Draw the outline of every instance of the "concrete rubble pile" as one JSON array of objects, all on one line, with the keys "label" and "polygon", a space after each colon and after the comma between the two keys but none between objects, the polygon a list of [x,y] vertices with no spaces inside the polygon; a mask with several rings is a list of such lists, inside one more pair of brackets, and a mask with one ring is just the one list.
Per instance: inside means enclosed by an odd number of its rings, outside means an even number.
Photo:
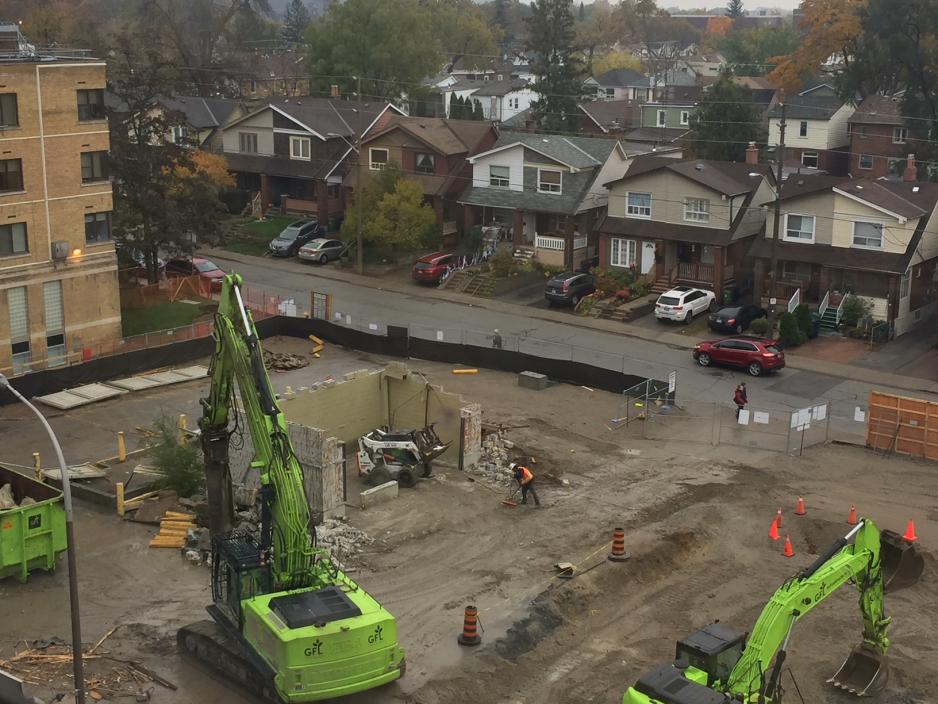
[{"label": "concrete rubble pile", "polygon": [[515,445],[504,438],[498,433],[488,433],[483,440],[480,459],[469,471],[493,482],[508,487],[512,482],[512,476],[508,466],[513,456],[511,452]]},{"label": "concrete rubble pile", "polygon": [[286,371],[298,369],[305,367],[309,365],[309,360],[301,356],[288,353],[276,353],[264,350],[264,359],[265,365],[268,370],[281,371]]}]

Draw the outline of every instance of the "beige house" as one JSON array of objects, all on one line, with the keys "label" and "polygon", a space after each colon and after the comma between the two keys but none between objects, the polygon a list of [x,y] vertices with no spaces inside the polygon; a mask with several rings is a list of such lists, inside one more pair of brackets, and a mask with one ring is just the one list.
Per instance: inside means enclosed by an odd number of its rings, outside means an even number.
[{"label": "beige house", "polygon": [[867,299],[872,306],[872,319],[889,322],[893,335],[902,335],[935,311],[935,279],[938,262],[938,222],[934,214],[938,196],[938,184],[915,182],[915,165],[906,168],[910,180],[898,182],[817,176],[791,177],[782,188],[782,213],[776,248],[778,262],[776,291],[768,291],[763,272],[768,270],[774,225],[770,218],[764,237],[754,242],[749,254],[756,259],[756,295],[786,297],[797,294],[800,302],[818,306],[824,327],[834,328],[840,321],[840,303],[848,293]]},{"label": "beige house", "polygon": [[[607,185],[609,192],[607,214],[597,225],[600,235],[600,266],[610,268],[628,268],[652,282],[654,290],[663,291],[679,283],[698,286],[715,291],[719,298],[726,287],[731,287],[741,280],[745,254],[755,236],[762,232],[766,215],[763,206],[774,199],[774,179],[769,166],[752,163],[736,163],[702,160],[679,160],[653,155],[636,157],[623,177]],[[748,156],[754,160],[754,151]]]},{"label": "beige house", "polygon": [[[110,344],[122,337],[115,249],[111,239],[112,190],[108,170],[109,135],[104,108],[105,62],[40,56],[28,48],[1,57],[3,78],[0,88],[0,139],[4,144],[0,158],[0,372],[14,375],[80,360],[103,344]],[[0,28],[0,41],[19,32],[16,27]]]}]

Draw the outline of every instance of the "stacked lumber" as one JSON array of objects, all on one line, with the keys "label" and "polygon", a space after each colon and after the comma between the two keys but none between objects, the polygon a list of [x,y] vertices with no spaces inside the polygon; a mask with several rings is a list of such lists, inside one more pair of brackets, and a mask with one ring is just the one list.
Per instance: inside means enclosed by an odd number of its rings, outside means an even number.
[{"label": "stacked lumber", "polygon": [[160,521],[160,530],[148,545],[152,548],[183,548],[189,530],[195,528],[195,514],[166,511]]}]

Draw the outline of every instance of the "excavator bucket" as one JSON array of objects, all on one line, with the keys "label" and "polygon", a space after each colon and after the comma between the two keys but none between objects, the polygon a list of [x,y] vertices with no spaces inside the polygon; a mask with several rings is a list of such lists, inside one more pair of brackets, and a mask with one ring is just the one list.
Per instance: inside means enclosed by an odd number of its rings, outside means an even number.
[{"label": "excavator bucket", "polygon": [[907,541],[896,532],[889,530],[882,530],[880,536],[880,557],[884,582],[884,587],[887,592],[894,592],[911,586],[917,583],[924,569],[924,560],[922,555],[917,552],[914,544]]},{"label": "excavator bucket", "polygon": [[875,652],[861,645],[854,648],[840,668],[828,682],[837,687],[859,696],[876,694],[884,689],[888,681],[889,671],[888,662],[886,656]]}]

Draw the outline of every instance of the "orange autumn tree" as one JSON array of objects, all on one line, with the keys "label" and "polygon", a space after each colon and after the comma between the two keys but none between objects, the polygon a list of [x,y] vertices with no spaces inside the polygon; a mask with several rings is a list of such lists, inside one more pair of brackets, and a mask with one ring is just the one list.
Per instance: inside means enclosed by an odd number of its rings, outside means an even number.
[{"label": "orange autumn tree", "polygon": [[856,43],[862,32],[861,11],[868,5],[868,0],[803,0],[801,7],[803,14],[800,22],[807,30],[800,47],[788,56],[768,58],[768,63],[777,65],[768,78],[775,81],[788,90],[796,88],[805,77],[816,73],[831,56],[840,55],[848,65],[855,52]]},{"label": "orange autumn tree", "polygon": [[720,17],[711,17],[708,21],[706,27],[706,35],[709,37],[723,37],[727,35],[733,26],[734,21],[731,17],[722,16]]},{"label": "orange autumn tree", "polygon": [[187,163],[177,163],[174,169],[175,175],[180,179],[186,179],[196,177],[205,181],[218,191],[234,188],[236,180],[228,170],[227,163],[223,156],[200,150],[187,154]]}]

